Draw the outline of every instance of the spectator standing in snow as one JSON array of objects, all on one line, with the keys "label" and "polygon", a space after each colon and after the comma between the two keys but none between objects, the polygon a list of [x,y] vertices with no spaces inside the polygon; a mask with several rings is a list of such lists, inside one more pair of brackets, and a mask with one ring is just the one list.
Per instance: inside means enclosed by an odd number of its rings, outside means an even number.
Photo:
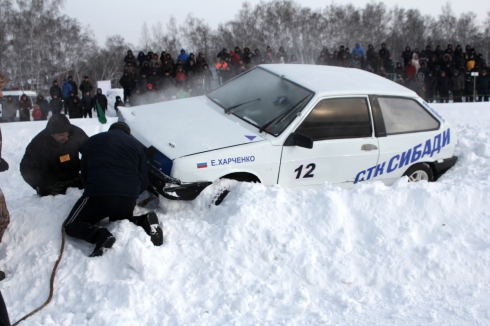
[{"label": "spectator standing in snow", "polygon": [[81,161],[81,176],[85,189],[81,198],[77,201],[65,222],[65,231],[69,236],[83,240],[96,245],[90,257],[101,256],[106,248],[111,248],[117,239],[105,228],[98,227],[94,224],[107,217],[112,221],[127,219],[136,225],[141,226],[150,237],[154,245],[159,247],[163,242],[163,233],[159,223],[157,215],[153,212],[138,216],[133,216],[133,211],[138,197],[148,187],[147,165],[144,147],[130,135],[130,127],[123,122],[118,122],[111,125],[108,132],[99,133],[92,137],[86,142]]},{"label": "spectator standing in snow", "polygon": [[129,98],[131,97],[131,91],[133,90],[134,80],[128,73],[129,72],[125,71],[123,76],[119,79],[119,86],[120,84],[124,91],[124,102],[127,103],[129,102]]},{"label": "spectator standing in snow", "polygon": [[83,117],[84,110],[79,98],[77,97],[79,96],[74,96],[74,97],[71,103],[70,104],[69,113],[70,119],[80,118],[84,118]]},{"label": "spectator standing in snow", "polygon": [[20,121],[30,121],[30,109],[32,108],[32,104],[30,98],[28,98],[26,94],[22,94],[20,101],[18,103]]},{"label": "spectator standing in snow", "polygon": [[182,64],[184,65],[186,64],[189,57],[189,56],[186,52],[184,48],[182,48],[178,57],[177,58],[177,62],[179,59],[182,60]]},{"label": "spectator standing in snow", "polygon": [[78,127],[70,124],[69,120],[65,115],[55,114],[49,120],[44,130],[34,137],[27,147],[20,164],[20,172],[25,181],[41,196],[64,194],[68,187],[76,187],[81,188],[82,186],[79,174],[80,168],[79,153],[82,152],[84,143],[88,138],[84,131]]},{"label": "spectator standing in snow", "polygon": [[62,96],[62,91],[58,84],[57,80],[55,80],[54,79],[53,84],[50,89],[50,95],[52,98],[55,93],[58,97],[60,97]]},{"label": "spectator standing in snow", "polygon": [[69,82],[67,77],[64,81],[64,83],[62,89],[62,97],[64,110],[65,116],[67,113],[69,104],[68,101],[70,94],[73,89],[71,84]]},{"label": "spectator standing in snow", "polygon": [[88,91],[83,94],[81,101],[81,102],[83,109],[83,117],[86,118],[88,114],[89,118],[92,118],[93,98],[91,97],[89,92]]},{"label": "spectator standing in snow", "polygon": [[363,60],[365,55],[365,52],[360,42],[357,42],[351,53],[352,55],[353,56],[357,54],[359,56],[360,60]]},{"label": "spectator standing in snow", "polygon": [[61,114],[63,104],[61,99],[57,94],[53,94],[50,103],[49,103],[52,114]]},{"label": "spectator standing in snow", "polygon": [[97,107],[97,103],[99,104],[104,113],[105,113],[107,109],[108,103],[107,97],[103,94],[102,93],[102,89],[100,88],[97,89],[97,93],[93,98],[93,105],[94,109],[97,113],[97,116],[99,116],[98,108]]},{"label": "spectator standing in snow", "polygon": [[87,92],[92,92],[93,88],[93,87],[89,80],[88,76],[84,76],[83,80],[79,87],[80,92],[81,90],[82,96]]},{"label": "spectator standing in snow", "polygon": [[118,107],[124,107],[125,105],[120,96],[116,96],[116,100],[114,104],[114,108],[117,114],[119,111]]},{"label": "spectator standing in snow", "polygon": [[73,91],[75,96],[78,96],[78,87],[76,82],[72,80],[74,79],[73,78],[70,74],[70,76],[68,76],[68,81],[69,83],[72,87],[72,91]]},{"label": "spectator standing in snow", "polygon": [[489,95],[490,82],[490,78],[487,74],[487,70],[481,70],[480,74],[479,75],[476,80],[476,84],[477,92],[479,97],[479,101],[484,102],[484,101],[488,101]]},{"label": "spectator standing in snow", "polygon": [[38,94],[37,99],[35,104],[38,105],[41,111],[41,120],[47,120],[47,117],[49,113],[50,109],[49,103],[44,98],[42,94]]}]

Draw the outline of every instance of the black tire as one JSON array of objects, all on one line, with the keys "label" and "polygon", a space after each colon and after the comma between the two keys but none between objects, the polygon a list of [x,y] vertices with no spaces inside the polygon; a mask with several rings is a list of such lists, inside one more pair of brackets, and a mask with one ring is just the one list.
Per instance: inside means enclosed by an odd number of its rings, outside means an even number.
[{"label": "black tire", "polygon": [[406,176],[409,178],[409,182],[416,182],[424,180],[430,182],[434,181],[434,173],[429,164],[425,163],[420,163],[412,166],[404,173],[404,176]]}]

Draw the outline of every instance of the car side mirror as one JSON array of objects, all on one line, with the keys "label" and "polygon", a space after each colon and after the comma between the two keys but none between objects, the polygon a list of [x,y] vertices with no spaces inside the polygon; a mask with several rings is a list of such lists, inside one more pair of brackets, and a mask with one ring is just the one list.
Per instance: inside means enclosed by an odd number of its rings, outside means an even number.
[{"label": "car side mirror", "polygon": [[287,139],[284,144],[284,146],[296,146],[311,149],[313,148],[313,140],[311,137],[298,133],[292,133]]},{"label": "car side mirror", "polygon": [[296,133],[294,133],[294,142],[296,146],[305,148],[312,149],[313,147],[313,140],[312,138],[302,134]]}]

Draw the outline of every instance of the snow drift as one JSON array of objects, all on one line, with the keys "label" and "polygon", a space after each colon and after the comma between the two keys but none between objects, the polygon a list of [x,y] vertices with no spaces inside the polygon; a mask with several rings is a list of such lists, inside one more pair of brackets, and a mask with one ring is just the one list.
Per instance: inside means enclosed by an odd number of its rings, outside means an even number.
[{"label": "snow drift", "polygon": [[[193,202],[174,202],[161,198],[145,209],[136,208],[136,215],[155,208],[164,231],[165,241],[161,247],[154,247],[143,229],[125,221],[108,224],[108,228],[117,238],[115,246],[102,257],[88,258],[92,245],[68,237],[64,256],[57,273],[53,301],[43,310],[20,325],[306,325],[423,325],[428,324],[481,325],[490,324],[490,133],[490,105],[486,103],[433,105],[455,128],[460,139],[455,152],[459,157],[457,164],[435,183],[408,183],[405,177],[389,188],[378,182],[359,184],[349,192],[326,184],[319,190],[292,191],[278,186],[267,188],[262,185],[222,181],[231,184],[232,191],[220,206],[211,206],[210,202],[220,185],[210,186]],[[20,176],[19,163],[30,140],[45,126],[43,122],[1,124],[4,141],[2,156],[10,163],[10,170],[0,175],[0,185],[5,195],[12,220],[0,246],[0,267],[8,276],[0,285],[12,323],[43,303],[49,293],[49,277],[61,243],[61,224],[82,192],[71,188],[66,195],[39,198]],[[115,118],[110,118],[107,125],[100,125],[96,119],[72,121],[91,135],[106,130]]]}]

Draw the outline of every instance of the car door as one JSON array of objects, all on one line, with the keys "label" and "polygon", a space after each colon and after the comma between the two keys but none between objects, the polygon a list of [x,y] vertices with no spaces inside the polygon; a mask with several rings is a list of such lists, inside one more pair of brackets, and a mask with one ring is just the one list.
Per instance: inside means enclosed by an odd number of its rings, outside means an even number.
[{"label": "car door", "polygon": [[410,166],[419,162],[429,161],[433,161],[434,154],[438,153],[437,148],[432,148],[435,144],[431,142],[435,136],[441,133],[440,128],[440,122],[425,108],[417,101],[411,98],[380,96],[372,96],[371,103],[375,112],[379,111],[383,121],[382,125],[384,136],[378,138],[380,150],[379,164],[384,172],[369,179],[379,180],[389,185],[401,177]]},{"label": "car door", "polygon": [[352,96],[348,97],[328,98],[319,100],[314,108],[296,129],[295,133],[310,137],[313,141],[313,148],[310,149],[294,145],[290,136],[283,147],[279,174],[278,179],[278,184],[289,187],[318,187],[327,182],[344,187],[351,187],[359,172],[376,166],[379,154],[378,142],[374,135],[373,130],[372,116],[367,96]]}]

